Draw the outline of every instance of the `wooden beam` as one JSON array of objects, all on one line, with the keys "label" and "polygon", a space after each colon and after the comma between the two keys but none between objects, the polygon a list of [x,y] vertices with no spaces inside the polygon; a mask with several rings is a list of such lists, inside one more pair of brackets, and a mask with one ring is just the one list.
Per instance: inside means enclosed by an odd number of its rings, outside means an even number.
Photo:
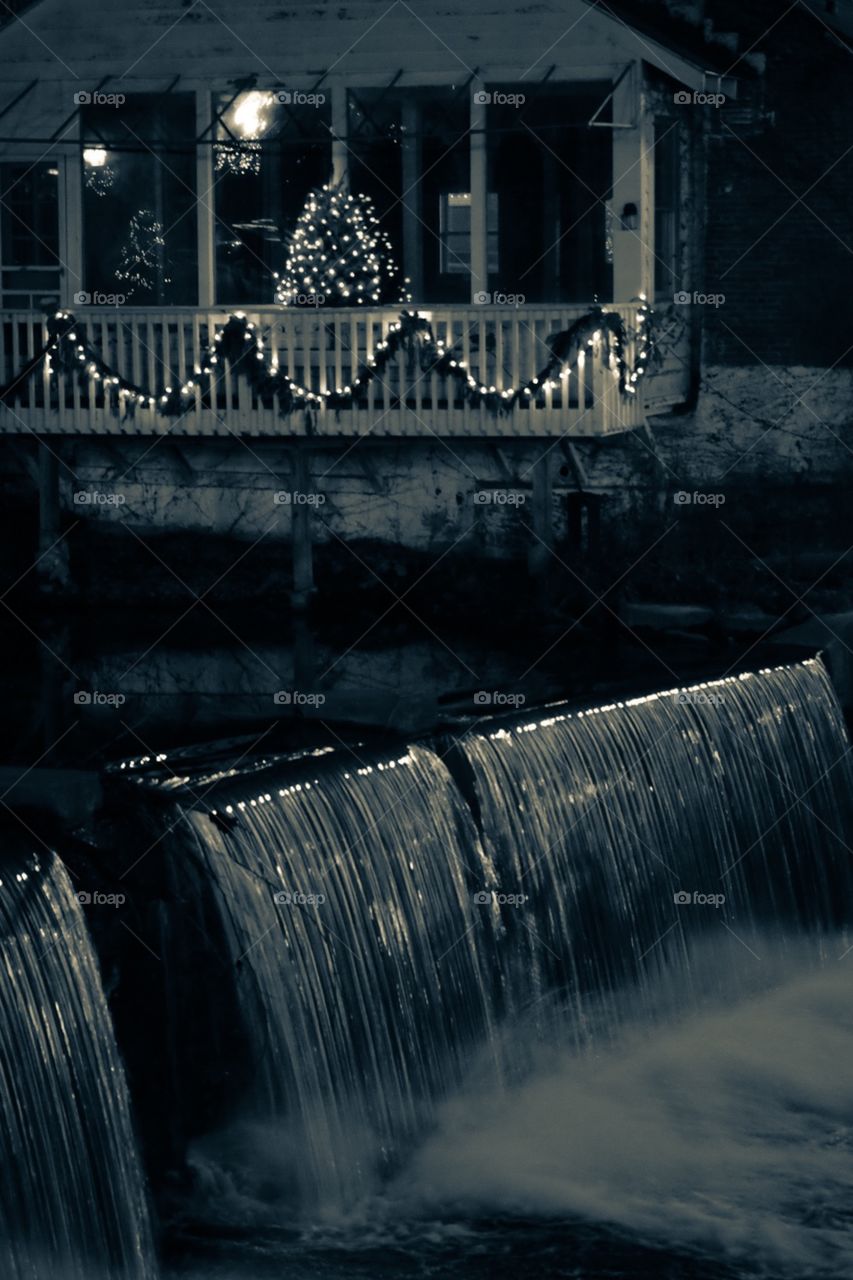
[{"label": "wooden beam", "polygon": [[[203,307],[213,307],[215,299],[215,281],[214,184],[214,146],[202,143],[196,147],[196,193],[198,256],[198,306]],[[212,96],[209,90],[198,90],[196,94],[196,136],[200,137],[208,130],[212,130],[214,117],[213,113]]]},{"label": "wooden beam", "polygon": [[296,494],[305,496],[311,492],[310,458],[306,446],[296,443],[292,453],[292,523],[291,527],[293,580],[291,598],[292,608],[297,612],[305,611],[315,590],[313,568],[313,554],[311,520],[311,506],[306,502],[296,502]]},{"label": "wooden beam", "polygon": [[403,222],[403,272],[411,280],[411,291],[414,298],[423,298],[422,203],[421,160],[422,152],[421,129],[421,110],[418,103],[408,98],[403,102],[402,113],[403,141],[402,146]]},{"label": "wooden beam", "polygon": [[528,551],[528,569],[537,586],[544,604],[547,593],[546,585],[548,580],[553,542],[552,501],[552,450],[548,449],[532,465],[531,525],[534,536]]},{"label": "wooden beam", "polygon": [[[60,273],[60,297],[62,306],[71,309],[75,304],[75,296],[84,290],[83,245],[83,214],[82,153],[76,146],[73,151],[58,158],[61,177],[61,220],[59,229],[61,250],[60,257],[63,267]],[[69,131],[68,137],[79,143],[80,135],[80,120],[78,115]]]},{"label": "wooden beam", "polygon": [[348,186],[349,163],[348,144],[348,103],[346,82],[337,77],[330,83],[332,144],[332,183]]},{"label": "wooden beam", "polygon": [[483,90],[483,81],[478,78],[470,83],[471,100],[470,113],[471,136],[470,142],[471,242],[471,301],[476,303],[478,294],[487,292],[489,288],[488,269],[488,160],[486,130],[488,106],[479,99]]},{"label": "wooden beam", "polygon": [[[648,197],[648,182],[644,178],[644,167],[654,163],[651,149],[644,161],[642,153],[646,132],[641,126],[640,78],[641,72],[639,64],[635,62],[630,73],[622,77],[615,87],[612,99],[612,117],[615,121],[630,123],[632,127],[615,129],[612,135],[613,184],[610,209],[613,241],[613,292],[615,301],[629,301],[644,291],[648,272],[646,261],[654,247],[648,240],[649,228],[653,232],[653,211],[644,204]],[[636,209],[637,226],[626,226],[623,217],[626,209],[632,206]]]}]

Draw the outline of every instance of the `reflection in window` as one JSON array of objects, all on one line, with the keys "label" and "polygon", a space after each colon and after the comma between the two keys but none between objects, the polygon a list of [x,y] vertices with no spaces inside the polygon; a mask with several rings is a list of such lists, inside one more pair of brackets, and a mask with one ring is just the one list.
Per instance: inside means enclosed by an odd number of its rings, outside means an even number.
[{"label": "reflection in window", "polygon": [[0,169],[3,197],[0,207],[0,280],[2,284],[2,305],[9,309],[47,309],[57,304],[59,297],[58,220],[57,184],[59,172],[54,164],[3,163]]},{"label": "reflection in window", "polygon": [[91,104],[82,109],[85,282],[87,292],[123,296],[133,305],[194,303],[197,298],[197,241],[195,187],[195,99],[193,94],[129,95],[121,107]]},{"label": "reflection in window", "polygon": [[330,109],[327,101],[294,102],[291,93],[253,90],[220,98],[215,105],[219,114],[215,133],[216,297],[220,304],[268,304],[274,300],[276,272],[281,273],[286,259],[288,238],[305,204],[308,193],[329,180],[331,165]]},{"label": "reflection in window", "polygon": [[[442,193],[440,211],[441,273],[469,275],[471,267],[471,192],[461,193]],[[498,270],[498,201],[496,192],[488,195],[488,224],[487,237],[488,271],[493,274]]]},{"label": "reflection in window", "polygon": [[680,162],[680,129],[672,120],[662,119],[655,122],[655,298],[671,300],[680,287],[679,244],[678,223],[681,203],[679,170]]},{"label": "reflection in window", "polygon": [[608,127],[590,127],[589,122],[595,112],[603,126],[610,120],[609,83],[542,87],[521,106],[500,102],[489,107],[487,127],[489,190],[497,192],[500,206],[499,269],[490,280],[491,289],[523,294],[529,302],[574,302],[609,301],[612,297],[612,269],[607,250],[606,204],[612,184],[612,136]]}]

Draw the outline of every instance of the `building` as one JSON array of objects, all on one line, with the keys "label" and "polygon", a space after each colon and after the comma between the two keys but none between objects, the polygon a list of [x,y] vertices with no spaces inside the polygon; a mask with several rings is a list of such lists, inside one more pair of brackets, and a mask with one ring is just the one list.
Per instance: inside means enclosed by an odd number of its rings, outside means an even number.
[{"label": "building", "polygon": [[[524,493],[537,541],[582,537],[590,511],[660,508],[671,491],[768,472],[780,480],[835,477],[846,453],[851,361],[840,320],[849,309],[850,252],[849,49],[840,18],[798,5],[786,15],[760,3],[747,16],[725,0],[591,4],[584,0],[452,4],[439,10],[408,3],[241,5],[225,0],[128,6],[113,0],[71,12],[57,0],[40,0],[0,29],[5,76],[0,112],[2,346],[6,483],[18,479],[39,438],[42,550],[55,545],[66,513],[145,528],[213,528],[251,539],[276,518],[283,538],[370,537],[424,550],[462,545],[499,556],[515,545],[505,493]],[[329,308],[308,288],[275,302],[291,235],[310,191],[328,182],[370,197],[410,287],[411,304]],[[233,345],[247,338],[260,369],[288,385],[284,401],[237,365]],[[401,311],[417,312],[430,326],[402,342]],[[645,301],[654,308],[655,359],[646,360]],[[423,339],[434,341],[445,362],[437,369],[423,357]],[[314,511],[279,500],[282,494],[314,496]],[[301,592],[310,589],[310,556],[301,554]],[[59,332],[62,346],[39,358]]]}]

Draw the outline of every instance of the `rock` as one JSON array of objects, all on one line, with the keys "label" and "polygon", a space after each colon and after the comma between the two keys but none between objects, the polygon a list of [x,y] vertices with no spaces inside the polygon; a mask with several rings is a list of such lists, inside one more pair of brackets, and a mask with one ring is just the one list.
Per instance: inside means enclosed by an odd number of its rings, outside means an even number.
[{"label": "rock", "polygon": [[656,631],[689,630],[705,626],[712,621],[713,611],[709,607],[694,605],[639,603],[630,602],[623,605],[621,613],[622,621],[630,628],[643,628]]},{"label": "rock", "polygon": [[767,613],[759,609],[742,608],[721,612],[717,617],[718,624],[722,630],[729,634],[740,635],[755,635],[762,636],[768,633],[779,621],[779,617]]},{"label": "rock", "polygon": [[772,639],[772,643],[780,645],[799,646],[811,652],[823,651],[840,701],[847,708],[853,706],[853,611],[838,613],[830,613],[814,616],[806,622],[776,634]]}]

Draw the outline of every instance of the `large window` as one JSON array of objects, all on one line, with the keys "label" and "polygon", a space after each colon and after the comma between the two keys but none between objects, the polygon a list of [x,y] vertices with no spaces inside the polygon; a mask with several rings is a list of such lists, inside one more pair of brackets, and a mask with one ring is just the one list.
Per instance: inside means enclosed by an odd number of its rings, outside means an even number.
[{"label": "large window", "polygon": [[265,304],[274,302],[275,274],[281,272],[285,264],[289,234],[303,209],[308,191],[329,181],[331,168],[330,108],[325,95],[251,90],[219,99],[214,153],[216,268],[216,296],[219,303]]},{"label": "large window", "polygon": [[470,89],[466,85],[424,89],[350,90],[348,118],[351,189],[365,193],[374,201],[416,298],[426,302],[468,301],[470,296]]},{"label": "large window", "polygon": [[56,165],[47,163],[17,162],[0,164],[0,294],[4,308],[47,310],[59,301],[58,207],[57,193],[58,173]]},{"label": "large window", "polygon": [[[601,107],[609,92],[609,84],[542,89],[522,84],[517,91],[493,91],[486,110],[489,157],[489,190],[497,195],[499,210],[499,265],[489,279],[492,290],[524,295],[528,302],[585,302],[612,299],[612,266],[607,249],[606,203],[612,183],[612,132],[607,126],[609,106]],[[588,123],[598,113],[599,128]]]},{"label": "large window", "polygon": [[655,121],[655,298],[671,301],[681,284],[679,220],[681,207],[680,156],[680,127],[672,119],[662,118]]},{"label": "large window", "polygon": [[85,288],[92,297],[119,295],[130,305],[191,304],[197,300],[197,238],[195,184],[195,97],[188,93],[129,95],[123,103],[93,103],[82,107],[83,149]]}]

